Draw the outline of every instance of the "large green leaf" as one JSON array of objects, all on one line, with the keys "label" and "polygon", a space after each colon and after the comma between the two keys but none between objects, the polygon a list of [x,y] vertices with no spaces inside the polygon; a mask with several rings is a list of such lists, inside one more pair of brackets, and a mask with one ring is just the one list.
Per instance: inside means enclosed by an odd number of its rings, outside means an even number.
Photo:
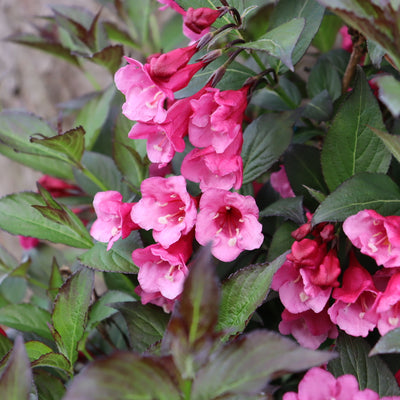
[{"label": "large green leaf", "polygon": [[400,396],[400,390],[394,377],[388,367],[379,356],[369,357],[370,347],[364,339],[341,334],[337,340],[335,350],[339,353],[339,357],[329,362],[328,367],[329,371],[333,373],[336,377],[346,374],[352,374],[357,378],[361,390],[368,388],[373,390],[381,396]]},{"label": "large green leaf", "polygon": [[133,263],[131,254],[134,249],[142,246],[140,238],[137,232],[133,232],[128,238],[117,241],[110,250],[107,251],[107,244],[98,242],[94,245],[92,249],[86,252],[79,257],[79,261],[84,265],[93,269],[105,272],[134,273],[138,273],[138,269]]},{"label": "large green leaf", "polygon": [[48,340],[52,340],[52,336],[48,326],[51,320],[51,317],[49,312],[43,309],[28,303],[21,304],[12,304],[4,306],[0,308],[0,324],[24,332],[32,332]]},{"label": "large green leaf", "polygon": [[367,173],[361,173],[351,178],[340,186],[322,202],[315,212],[313,219],[314,225],[326,221],[343,221],[348,217],[364,209],[373,209],[383,215],[400,215],[400,189],[387,175]]},{"label": "large green leaf", "polygon": [[385,131],[378,103],[372,93],[362,70],[358,69],[357,77],[354,88],[335,117],[326,137],[323,148],[321,158],[323,173],[328,186],[331,191],[347,179],[360,172],[371,172],[386,173],[390,163],[391,156],[383,144],[376,136],[370,127]]},{"label": "large green leaf", "polygon": [[72,178],[72,171],[70,166],[65,162],[57,159],[57,152],[30,142],[30,137],[35,134],[40,134],[47,137],[55,136],[56,132],[44,121],[40,118],[32,114],[26,112],[10,110],[0,112],[0,153],[13,160],[50,175],[66,179]]},{"label": "large green leaf", "polygon": [[305,18],[295,18],[290,21],[282,24],[268,32],[253,42],[248,42],[238,45],[238,47],[252,50],[265,52],[270,55],[277,58],[290,69],[293,70],[292,53],[300,37],[305,25]]},{"label": "large green leaf", "polygon": [[321,365],[336,356],[331,352],[318,352],[303,348],[275,333],[264,330],[258,330],[245,335],[217,350],[213,355],[212,359],[204,368],[200,370],[193,384],[191,398],[193,400],[205,400],[222,398],[227,395],[241,395],[243,399],[259,393],[268,383],[272,379],[288,372],[295,372],[307,369],[313,366]]},{"label": "large green leaf", "polygon": [[130,342],[132,349],[141,353],[147,350],[152,345],[162,339],[168,323],[170,316],[164,312],[161,308],[154,306],[150,304],[144,305],[138,302],[133,303],[121,303],[114,306],[122,315],[127,325]]},{"label": "large green leaf", "polygon": [[18,336],[15,341],[15,344],[12,352],[8,360],[7,364],[0,377],[0,391],[2,398],[9,400],[28,400],[32,384],[32,373],[30,367],[29,360],[27,356],[22,337]]},{"label": "large green leaf", "polygon": [[85,330],[94,282],[94,272],[88,268],[84,268],[71,276],[64,284],[61,288],[55,301],[52,316],[52,327],[53,335],[60,352],[66,357],[73,366],[78,356],[78,344],[82,337]]},{"label": "large green leaf", "polygon": [[303,200],[301,196],[299,197],[295,197],[283,198],[278,200],[262,210],[259,216],[261,217],[276,216],[280,216],[291,220],[295,222],[299,225],[305,223],[303,205]]},{"label": "large green leaf", "polygon": [[133,353],[124,353],[120,352],[102,360],[97,360],[92,363],[77,376],[69,387],[66,395],[63,400],[107,400],[114,399],[145,400],[181,400],[180,392],[175,383],[177,379],[174,373],[175,368],[169,358],[162,358],[158,359],[150,357],[142,357]]},{"label": "large green leaf", "polygon": [[292,121],[287,115],[269,114],[263,114],[249,125],[243,134],[244,142],[242,151],[243,165],[243,184],[248,183],[253,181],[268,170],[279,158],[289,145],[292,135]]},{"label": "large green leaf", "polygon": [[284,262],[287,254],[283,254],[271,263],[258,264],[249,266],[241,269],[232,275],[223,283],[222,288],[220,312],[217,330],[227,330],[227,335],[233,335],[242,332],[253,314],[265,299],[268,294],[273,275]]},{"label": "large green leaf", "polygon": [[[84,233],[79,224],[69,212],[67,216],[71,218],[76,222],[75,226],[65,223],[60,223],[61,221],[52,220],[42,215],[41,211],[46,212],[45,209],[48,205],[39,194],[28,192],[17,193],[0,198],[0,228],[5,230],[13,234],[35,237],[37,238],[80,248],[90,248],[93,244],[88,233]],[[34,207],[43,207],[40,211]]]}]

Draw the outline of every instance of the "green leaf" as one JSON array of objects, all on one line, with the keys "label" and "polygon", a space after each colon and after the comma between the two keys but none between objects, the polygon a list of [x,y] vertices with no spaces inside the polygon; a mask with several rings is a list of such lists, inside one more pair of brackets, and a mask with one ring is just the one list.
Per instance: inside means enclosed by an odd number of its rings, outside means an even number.
[{"label": "green leaf", "polygon": [[321,157],[323,173],[328,186],[331,191],[347,179],[359,172],[371,172],[386,173],[390,163],[391,155],[369,127],[385,130],[378,103],[372,93],[362,70],[359,67],[356,79],[355,87],[338,112],[325,139]]},{"label": "green leaf", "polygon": [[117,71],[121,64],[124,51],[122,45],[110,45],[95,53],[90,55],[83,55],[83,57],[95,63],[104,67],[113,75]]},{"label": "green leaf", "polygon": [[54,202],[58,206],[51,208],[39,194],[28,192],[17,193],[0,198],[0,228],[14,234],[35,237],[39,239],[60,243],[75,247],[84,248],[90,248],[93,244],[91,239],[87,231],[77,216],[64,206]]},{"label": "green leaf", "polygon": [[38,398],[41,400],[61,400],[65,392],[65,388],[61,380],[57,378],[53,375],[43,370],[36,369],[34,372],[34,381],[38,394]]},{"label": "green leaf", "polygon": [[70,166],[66,163],[57,159],[57,153],[49,149],[42,147],[30,142],[30,137],[35,134],[39,133],[45,136],[50,137],[56,135],[56,132],[45,122],[40,118],[34,115],[25,112],[10,110],[0,112],[0,153],[13,160],[50,175],[65,179],[72,179],[72,171]]},{"label": "green leaf", "polygon": [[79,257],[79,261],[84,265],[92,269],[105,272],[111,272],[128,273],[130,274],[138,272],[138,268],[133,263],[131,254],[133,250],[142,246],[140,238],[137,232],[133,232],[128,238],[117,241],[109,251],[107,251],[107,244],[98,242],[94,245],[92,249],[86,252]]},{"label": "green leaf", "polygon": [[321,53],[325,53],[330,50],[331,50],[336,40],[338,31],[343,24],[341,19],[335,15],[331,14],[326,14],[323,19],[319,29],[312,42],[313,45],[319,49]]},{"label": "green leaf", "polygon": [[261,330],[249,333],[226,345],[215,352],[211,361],[199,371],[193,384],[191,396],[191,400],[205,400],[222,398],[226,395],[240,394],[244,400],[249,395],[259,394],[269,381],[288,372],[295,372],[307,369],[313,366],[321,365],[336,356],[331,352],[319,352],[305,349],[273,332]]},{"label": "green leaf", "polygon": [[51,317],[49,312],[45,310],[28,303],[21,304],[12,304],[4,306],[0,308],[0,324],[24,332],[31,332],[51,341],[52,340],[52,336],[48,326],[51,320]]},{"label": "green leaf", "polygon": [[272,261],[280,255],[289,250],[290,250],[294,240],[291,234],[294,230],[298,228],[298,225],[290,221],[287,221],[279,225],[274,234],[271,241],[268,252],[267,261]]},{"label": "green leaf", "polygon": [[78,59],[76,55],[72,54],[70,50],[66,47],[59,43],[50,42],[43,38],[35,36],[36,35],[23,33],[21,34],[14,34],[6,38],[6,40],[12,42],[30,47],[36,49],[41,50],[64,60],[80,68],[80,64]]},{"label": "green leaf", "polygon": [[107,35],[109,39],[118,43],[120,43],[127,46],[135,47],[136,45],[135,41],[132,39],[131,35],[117,24],[110,21],[104,21],[103,25],[106,31]]},{"label": "green leaf", "polygon": [[271,23],[269,28],[273,29],[281,25],[290,21],[294,18],[303,18],[305,21],[305,26],[293,51],[292,58],[293,66],[302,58],[319,28],[324,15],[324,7],[319,4],[314,0],[298,0],[294,2],[291,0],[280,0],[275,7],[270,19]]},{"label": "green leaf", "polygon": [[14,347],[6,366],[0,377],[0,393],[3,398],[9,400],[28,400],[32,384],[32,373],[30,367],[29,360],[27,356],[22,337],[18,336],[15,341]]},{"label": "green leaf", "polygon": [[340,97],[341,93],[341,79],[338,72],[332,64],[327,58],[319,58],[317,62],[312,69],[307,82],[307,86],[309,97],[313,98],[318,95],[325,90],[327,90],[333,102]]},{"label": "green leaf", "polygon": [[75,123],[77,125],[82,125],[85,131],[85,149],[91,150],[96,141],[100,132],[101,128],[104,124],[107,118],[109,111],[111,102],[115,94],[115,88],[112,84],[109,88],[102,92],[97,93],[97,95],[89,100],[80,110],[76,118]]},{"label": "green leaf", "polygon": [[31,362],[38,359],[39,358],[43,355],[54,351],[50,348],[50,347],[43,343],[38,341],[29,341],[25,343],[25,347],[28,357]]},{"label": "green leaf", "polygon": [[304,108],[302,116],[319,121],[326,121],[330,119],[333,111],[333,106],[331,97],[327,90],[324,90],[318,94],[313,98],[310,101]]},{"label": "green leaf", "polygon": [[35,137],[31,137],[30,141],[50,149],[54,150],[57,159],[73,164],[79,164],[84,151],[85,140],[84,136],[86,131],[80,126],[70,130],[61,135],[55,135],[57,136],[39,138]]},{"label": "green leaf", "polygon": [[55,257],[53,259],[51,270],[51,274],[50,274],[48,290],[47,291],[52,301],[54,301],[58,291],[64,282],[61,274],[59,266]]},{"label": "green leaf", "polygon": [[[125,185],[122,185],[122,177],[115,164],[112,158],[99,153],[85,151],[82,162],[86,169],[98,179],[107,190],[114,190],[118,191],[124,195],[127,189]],[[94,196],[97,192],[106,190],[95,183],[86,176],[81,170],[74,168],[74,176],[79,186],[87,193]]]},{"label": "green leaf", "polygon": [[227,336],[234,335],[243,331],[252,315],[265,299],[270,289],[270,285],[274,274],[287,258],[285,253],[271,263],[258,264],[249,266],[241,269],[233,274],[223,283],[222,288],[220,311],[217,330],[227,330]]},{"label": "green leaf", "polygon": [[178,379],[173,364],[169,358],[162,358],[158,359],[150,357],[142,357],[136,354],[120,352],[102,360],[97,360],[92,363],[77,376],[69,387],[66,395],[63,400],[108,400],[117,398],[135,400],[181,400],[180,392],[175,383]]},{"label": "green leaf", "polygon": [[44,367],[53,368],[70,373],[71,369],[71,366],[69,361],[63,354],[59,353],[51,352],[44,354],[35,360],[31,363],[32,368],[40,367]]},{"label": "green leaf", "polygon": [[400,162],[400,137],[396,135],[392,135],[388,133],[371,127],[371,129],[382,141],[386,147],[389,152]]},{"label": "green leaf", "polygon": [[378,84],[379,90],[379,99],[383,102],[393,115],[394,117],[398,117],[400,114],[400,82],[390,75],[385,75],[381,76],[374,77],[374,83]]},{"label": "green leaf", "polygon": [[138,302],[133,303],[122,303],[114,306],[122,315],[127,325],[131,347],[132,347],[134,351],[141,353],[149,349],[149,347],[162,339],[166,329],[170,316],[157,307],[150,304],[144,305]]},{"label": "green leaf", "polygon": [[297,43],[304,28],[305,24],[304,18],[295,18],[290,21],[283,24],[273,29],[253,42],[247,42],[236,47],[252,50],[261,51],[266,53],[281,60],[290,70],[294,70],[292,59],[292,53],[296,44]]},{"label": "green leaf", "polygon": [[53,335],[60,352],[66,357],[73,366],[78,356],[77,346],[82,337],[85,330],[90,303],[94,282],[94,274],[92,270],[84,268],[71,276],[64,284],[61,288],[55,301],[52,315],[53,329]]},{"label": "green leaf", "polygon": [[299,225],[305,223],[303,207],[303,198],[301,197],[287,198],[280,199],[262,210],[259,215],[260,217],[276,216],[280,216],[293,221]]},{"label": "green leaf", "polygon": [[251,182],[264,173],[275,163],[289,145],[292,135],[292,121],[287,115],[271,114],[263,114],[249,125],[244,132],[244,142],[242,151],[243,165],[243,184]]},{"label": "green leaf", "polygon": [[318,204],[315,200],[309,193],[307,187],[324,193],[328,192],[324,179],[323,179],[320,162],[320,153],[318,149],[314,147],[306,145],[292,145],[284,156],[284,166],[291,186],[294,192],[298,196],[303,196],[305,206],[310,209],[315,208]]},{"label": "green leaf", "polygon": [[193,378],[198,368],[205,363],[209,355],[209,350],[217,336],[215,330],[218,319],[219,290],[210,251],[210,246],[204,246],[199,252],[189,267],[189,274],[185,281],[180,301],[175,305],[167,331],[163,339],[163,347],[170,350],[176,365],[184,379]]},{"label": "green leaf", "polygon": [[400,189],[387,175],[367,173],[361,173],[351,178],[340,186],[322,202],[315,212],[313,219],[313,224],[316,224],[327,221],[343,221],[348,217],[364,209],[373,209],[383,215],[400,215]]},{"label": "green leaf", "polygon": [[90,331],[102,321],[108,318],[113,315],[117,312],[114,306],[115,303],[126,302],[132,302],[137,300],[128,294],[121,291],[108,291],[98,299],[91,307],[89,313],[87,325],[87,331]]},{"label": "green leaf", "polygon": [[2,360],[6,355],[13,347],[13,342],[7,337],[1,334],[0,335],[0,360]]},{"label": "green leaf", "polygon": [[329,362],[328,366],[328,370],[336,377],[346,374],[352,374],[357,378],[361,390],[368,388],[378,393],[380,397],[385,396],[400,396],[400,390],[394,377],[388,367],[379,356],[375,356],[369,357],[370,347],[364,339],[341,334],[337,340],[335,349],[339,354],[338,358]]},{"label": "green leaf", "polygon": [[368,54],[370,58],[372,63],[376,68],[380,68],[382,60],[386,52],[385,51],[379,44],[372,40],[367,39],[367,42]]},{"label": "green leaf", "polygon": [[400,353],[400,328],[397,328],[390,331],[380,338],[371,351],[370,350],[369,356],[377,355],[379,354]]}]

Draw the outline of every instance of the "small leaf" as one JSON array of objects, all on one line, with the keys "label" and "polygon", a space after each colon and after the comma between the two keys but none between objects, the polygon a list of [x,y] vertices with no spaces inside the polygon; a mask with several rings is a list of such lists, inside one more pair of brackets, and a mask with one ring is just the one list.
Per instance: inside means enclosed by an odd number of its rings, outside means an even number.
[{"label": "small leaf", "polygon": [[243,331],[252,315],[265,299],[268,294],[273,275],[284,262],[287,254],[283,254],[271,263],[251,265],[241,269],[230,276],[222,285],[222,290],[220,312],[217,330],[227,330],[227,336],[236,334]]},{"label": "small leaf", "polygon": [[60,160],[68,162],[74,164],[79,164],[83,154],[84,150],[85,138],[84,140],[85,130],[80,126],[70,130],[61,135],[58,135],[50,137],[41,138],[31,137],[30,141],[32,142],[51,149],[54,150]]},{"label": "small leaf", "polygon": [[51,320],[51,317],[49,312],[31,304],[25,303],[20,304],[10,304],[0,308],[0,324],[24,332],[31,332],[51,341],[52,340],[52,336],[48,326]]},{"label": "small leaf", "polygon": [[56,377],[48,372],[41,369],[36,369],[34,372],[34,381],[37,391],[39,400],[61,400],[65,392],[65,388],[61,380]]},{"label": "small leaf", "polygon": [[367,38],[367,42],[368,54],[370,58],[372,63],[376,68],[380,68],[382,60],[386,52],[379,44],[372,40],[368,39]]},{"label": "small leaf", "polygon": [[378,84],[379,90],[379,99],[383,102],[393,115],[396,119],[400,114],[400,82],[390,75],[384,75],[382,76],[378,76],[374,79],[374,83]]},{"label": "small leaf", "polygon": [[39,367],[46,367],[53,368],[70,373],[71,369],[71,366],[69,361],[63,354],[59,353],[51,352],[44,354],[35,360],[31,362],[32,368]]},{"label": "small leaf", "polygon": [[138,302],[126,304],[122,303],[114,306],[122,315],[127,325],[131,347],[132,347],[134,351],[141,353],[149,349],[149,347],[162,339],[166,329],[170,316],[157,307],[150,304],[144,305]]},{"label": "small leaf", "polygon": [[289,145],[292,135],[292,121],[286,115],[270,114],[263,114],[249,125],[244,132],[244,142],[242,151],[243,165],[243,184],[251,182],[264,173],[275,163]]},{"label": "small leaf", "polygon": [[261,330],[252,332],[237,339],[214,352],[212,360],[203,368],[199,372],[193,384],[191,398],[193,400],[204,400],[222,398],[226,395],[238,394],[244,399],[249,395],[259,394],[269,381],[288,372],[295,372],[307,369],[313,366],[321,365],[336,356],[331,352],[319,352],[305,349],[273,332]]},{"label": "small leaf", "polygon": [[340,186],[331,194],[325,199],[317,209],[313,217],[313,224],[329,221],[343,221],[348,217],[364,209],[373,209],[383,215],[400,215],[400,189],[387,175],[367,173],[361,173],[351,178]]},{"label": "small leaf", "polygon": [[369,356],[371,356],[379,354],[400,353],[400,328],[397,328],[390,331],[380,338],[371,351],[370,350]]},{"label": "small leaf", "polygon": [[260,217],[276,216],[280,216],[293,221],[299,225],[305,223],[303,207],[303,198],[301,197],[287,198],[280,199],[262,210],[259,215]]},{"label": "small leaf", "polygon": [[13,347],[13,342],[7,337],[1,334],[0,335],[0,360],[2,360],[6,355]]},{"label": "small leaf", "polygon": [[77,346],[83,335],[85,329],[94,281],[94,274],[92,270],[84,268],[71,276],[64,284],[61,288],[55,301],[52,315],[53,329],[54,331],[53,336],[60,351],[69,361],[73,366],[78,356]]},{"label": "small leaf", "polygon": [[117,272],[127,274],[134,274],[138,272],[138,267],[133,263],[131,254],[133,250],[142,246],[141,240],[139,235],[137,232],[133,232],[128,238],[117,241],[110,250],[107,251],[107,244],[98,242],[94,245],[92,249],[86,252],[79,257],[79,260],[83,265],[96,270],[104,272]]},{"label": "small leaf", "polygon": [[369,357],[370,347],[364,339],[341,334],[336,342],[336,350],[339,354],[338,358],[329,362],[328,366],[328,370],[336,377],[346,374],[352,374],[357,378],[361,390],[368,388],[375,391],[381,396],[400,396],[400,390],[394,377],[388,367],[379,356]]},{"label": "small leaf", "polygon": [[92,363],[77,376],[69,387],[66,395],[62,400],[108,400],[118,398],[122,399],[141,400],[149,400],[153,399],[162,400],[181,400],[180,392],[175,383],[178,379],[173,364],[169,358],[162,358],[142,357],[136,354],[119,352],[114,354],[103,360],[97,360]]},{"label": "small leaf", "polygon": [[400,137],[396,135],[392,135],[386,132],[371,127],[371,129],[382,141],[390,153],[400,162]]},{"label": "small leaf", "polygon": [[86,58],[95,63],[104,67],[113,75],[117,71],[121,64],[124,51],[122,45],[110,45],[97,52],[92,55],[84,58]]},{"label": "small leaf", "polygon": [[283,24],[273,29],[253,42],[247,42],[236,47],[265,52],[272,56],[277,58],[283,62],[290,70],[294,70],[292,59],[292,53],[296,44],[297,43],[304,28],[305,24],[304,18],[295,18],[290,21]]},{"label": "small leaf", "polygon": [[28,357],[30,361],[33,361],[39,358],[43,355],[54,351],[51,348],[45,344],[41,342],[32,340],[25,343],[25,347]]},{"label": "small leaf", "polygon": [[15,341],[14,347],[8,360],[7,364],[0,377],[0,393],[3,398],[9,400],[28,400],[32,384],[32,373],[30,367],[29,360],[27,356],[22,337],[18,336]]}]

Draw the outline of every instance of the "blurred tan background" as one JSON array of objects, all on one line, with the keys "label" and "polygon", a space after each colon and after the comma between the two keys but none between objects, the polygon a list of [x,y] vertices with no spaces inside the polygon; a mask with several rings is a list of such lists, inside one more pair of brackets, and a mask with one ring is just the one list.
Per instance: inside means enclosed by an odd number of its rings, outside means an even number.
[{"label": "blurred tan background", "polygon": [[[64,61],[37,50],[4,41],[4,38],[14,33],[34,32],[32,24],[42,24],[35,16],[51,15],[50,4],[78,5],[97,13],[100,8],[99,4],[92,0],[0,0],[0,109],[14,108],[27,110],[52,122],[57,122],[58,111],[56,105],[61,102],[72,99],[93,90],[84,75],[78,69]],[[35,190],[35,182],[42,174],[11,161],[0,154],[0,196],[24,190]],[[4,232],[0,231],[0,244],[18,257],[22,254],[17,238]],[[94,66],[93,73],[101,83],[101,71]],[[110,77],[105,77],[108,83]]]}]

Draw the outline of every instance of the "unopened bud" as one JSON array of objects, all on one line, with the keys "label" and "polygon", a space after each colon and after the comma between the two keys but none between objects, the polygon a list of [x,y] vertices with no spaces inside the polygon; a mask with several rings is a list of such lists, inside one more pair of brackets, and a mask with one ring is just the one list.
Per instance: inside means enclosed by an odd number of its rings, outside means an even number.
[{"label": "unopened bud", "polygon": [[201,57],[200,60],[201,61],[204,63],[209,63],[220,57],[223,53],[224,52],[220,49],[215,49]]},{"label": "unopened bud", "polygon": [[204,47],[213,39],[214,35],[214,33],[212,32],[208,32],[198,41],[197,46],[197,50],[201,50]]},{"label": "unopened bud", "polygon": [[212,87],[215,87],[220,81],[223,77],[226,71],[226,67],[224,64],[223,66],[217,69],[210,77],[208,81],[208,83],[210,83]]}]

